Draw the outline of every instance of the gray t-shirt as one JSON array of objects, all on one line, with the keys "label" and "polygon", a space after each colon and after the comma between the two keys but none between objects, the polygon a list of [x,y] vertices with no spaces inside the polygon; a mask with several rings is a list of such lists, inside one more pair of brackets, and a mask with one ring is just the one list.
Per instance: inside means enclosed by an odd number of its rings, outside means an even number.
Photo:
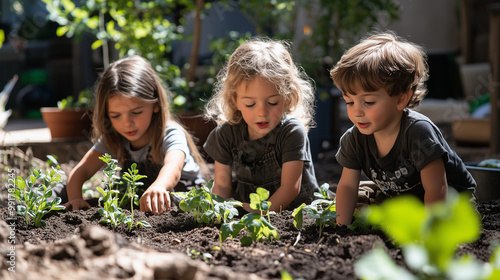
[{"label": "gray t-shirt", "polygon": [[337,162],[344,167],[357,170],[362,170],[368,178],[376,183],[383,193],[391,197],[407,193],[411,193],[423,200],[424,192],[420,175],[422,168],[439,157],[444,161],[448,185],[459,191],[469,190],[474,191],[476,183],[457,154],[450,148],[439,129],[425,116],[415,111],[406,109],[403,114],[400,130],[394,145],[388,154],[382,158],[378,157],[377,146],[373,135],[364,135],[354,126],[347,130],[340,140],[340,147],[336,155]]},{"label": "gray t-shirt", "polygon": [[281,178],[281,168],[284,163],[290,161],[304,161],[301,185],[301,192],[296,200],[288,208],[292,207],[301,202],[309,203],[313,197],[313,192],[319,190],[314,171],[309,141],[305,127],[298,120],[286,116],[275,129],[262,138],[255,140],[249,140],[247,124],[243,122],[237,125],[223,124],[217,127],[210,133],[204,146],[205,151],[216,161],[223,164],[232,166],[236,182],[236,188],[232,194],[239,193],[241,197],[233,197],[244,202],[248,200],[247,195],[257,187],[263,187],[269,190],[271,195],[280,186]]},{"label": "gray t-shirt", "polygon": [[[195,180],[196,178],[200,178],[200,168],[199,166],[191,155],[185,134],[181,129],[169,123],[165,132],[162,145],[162,152],[163,158],[169,151],[178,150],[184,152],[185,156],[184,163],[181,175],[181,179],[188,180]],[[123,137],[123,142],[127,153],[131,155],[131,160],[137,163],[147,161],[148,152],[149,152],[151,144],[148,145],[138,150],[132,150],[130,146],[130,142]],[[103,154],[108,153],[113,157],[109,149],[104,142],[104,138],[101,137],[93,146],[92,148]]]}]

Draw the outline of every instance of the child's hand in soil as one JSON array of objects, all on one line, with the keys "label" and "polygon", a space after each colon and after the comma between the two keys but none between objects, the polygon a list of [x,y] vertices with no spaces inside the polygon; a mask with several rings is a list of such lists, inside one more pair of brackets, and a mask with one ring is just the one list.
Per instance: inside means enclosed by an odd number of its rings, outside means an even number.
[{"label": "child's hand in soil", "polygon": [[78,199],[74,199],[64,204],[65,208],[69,210],[78,210],[86,208],[91,208],[90,204],[88,202],[81,198],[76,198]]},{"label": "child's hand in soil", "polygon": [[144,193],[140,199],[140,211],[147,212],[151,212],[154,214],[161,214],[166,211],[170,211],[170,196],[168,191],[166,191],[164,187],[160,186],[150,186]]}]

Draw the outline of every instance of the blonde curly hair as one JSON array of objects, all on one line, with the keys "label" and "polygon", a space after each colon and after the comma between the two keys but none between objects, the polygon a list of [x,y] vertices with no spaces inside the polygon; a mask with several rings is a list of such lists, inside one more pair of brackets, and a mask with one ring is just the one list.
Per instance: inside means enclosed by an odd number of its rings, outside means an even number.
[{"label": "blonde curly hair", "polygon": [[428,66],[426,60],[427,57],[423,48],[400,37],[389,31],[384,33],[374,34],[362,40],[343,55],[340,60],[330,72],[335,85],[345,94],[355,94],[358,87],[366,91],[375,91],[382,88],[386,89],[390,96],[396,95],[407,92],[410,90],[414,93],[407,105],[408,108],[413,108],[419,105],[427,93],[425,82],[428,78]]},{"label": "blonde curly hair", "polygon": [[289,51],[289,43],[269,39],[255,38],[240,45],[231,56],[228,62],[218,74],[213,93],[205,108],[205,118],[215,120],[218,125],[227,122],[231,124],[238,124],[242,122],[242,115],[234,103],[237,88],[242,82],[247,84],[257,77],[261,77],[274,84],[285,102],[284,114],[289,115],[301,121],[308,130],[314,126],[313,118],[315,97],[313,83],[303,70],[295,64]]}]

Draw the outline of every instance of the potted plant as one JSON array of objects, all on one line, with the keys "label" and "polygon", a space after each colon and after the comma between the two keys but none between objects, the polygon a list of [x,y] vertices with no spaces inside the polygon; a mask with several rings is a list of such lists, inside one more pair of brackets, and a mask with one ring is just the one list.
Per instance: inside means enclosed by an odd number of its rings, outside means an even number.
[{"label": "potted plant", "polygon": [[[177,103],[183,111],[199,110],[198,105],[192,102],[192,97],[199,99],[198,92],[193,90],[198,82],[195,75],[198,62],[198,52],[201,29],[200,14],[209,4],[203,0],[191,1],[182,0],[168,1],[113,1],[77,0],[59,1],[43,0],[49,14],[48,19],[58,23],[57,35],[62,36],[80,38],[84,33],[93,35],[95,40],[92,44],[92,49],[102,48],[103,68],[109,66],[112,48],[119,58],[134,54],[142,56],[148,60],[175,95],[174,99],[181,96]],[[195,31],[197,35],[192,37],[193,44],[189,63],[182,67],[172,63],[173,53],[173,47],[176,41],[188,39],[184,32],[187,20],[194,14],[195,20]],[[201,79],[201,83],[206,81]],[[185,103],[180,102],[185,99]]]},{"label": "potted plant", "polygon": [[[203,0],[191,1],[182,0],[170,1],[132,1],[111,1],[77,0],[59,1],[43,0],[49,13],[49,19],[58,23],[57,35],[77,38],[84,33],[92,34],[96,39],[92,45],[93,49],[102,48],[103,64],[104,69],[109,65],[111,45],[115,50],[119,58],[133,54],[140,55],[147,59],[173,93],[172,108],[178,118],[199,141],[201,146],[214,124],[203,120],[201,113],[204,104],[211,92],[212,80],[195,76],[198,59],[198,52],[201,29],[200,15],[210,4]],[[173,52],[172,47],[179,40],[187,39],[183,31],[188,17],[193,15],[195,19],[195,34],[192,38],[193,43],[190,62],[184,68],[172,63]]]},{"label": "potted plant", "polygon": [[89,139],[91,134],[91,127],[92,122],[91,117],[91,111],[92,91],[89,89],[85,89],[79,93],[78,98],[75,100],[72,95],[62,100],[58,101],[58,107],[43,107],[40,109],[42,117],[50,131],[52,140],[66,140],[71,139],[75,140],[82,139]]}]

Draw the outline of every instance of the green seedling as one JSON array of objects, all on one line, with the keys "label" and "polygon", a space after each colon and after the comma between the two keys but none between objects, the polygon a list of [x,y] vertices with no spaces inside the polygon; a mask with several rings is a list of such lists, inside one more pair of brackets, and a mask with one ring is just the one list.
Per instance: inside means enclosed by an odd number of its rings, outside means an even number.
[{"label": "green seedling", "polygon": [[281,280],[293,280],[293,278],[290,274],[289,272],[284,269],[282,269],[281,271],[280,269]]},{"label": "green seedling", "polygon": [[238,210],[234,207],[243,206],[241,202],[233,200],[225,200],[221,197],[212,193],[214,180],[213,179],[203,185],[198,189],[194,189],[186,193],[178,192],[172,192],[173,195],[180,199],[179,208],[186,212],[193,212],[194,218],[197,223],[215,223],[219,224],[222,222],[226,223],[238,215]]},{"label": "green seedling", "polygon": [[90,89],[83,89],[79,94],[77,99],[74,99],[73,96],[68,96],[68,97],[57,102],[57,107],[62,110],[66,109],[79,108],[87,108],[91,107],[92,103],[92,90]]},{"label": "green seedling", "polygon": [[103,172],[108,182],[103,181],[103,182],[107,189],[103,189],[99,187],[96,188],[103,196],[99,198],[99,201],[103,203],[103,208],[101,208],[97,211],[104,217],[98,223],[111,225],[114,228],[123,223],[127,225],[129,230],[131,230],[133,226],[137,227],[138,226],[151,227],[151,225],[144,221],[138,221],[134,226],[133,209],[134,202],[138,205],[138,197],[136,194],[136,187],[144,184],[138,181],[146,176],[138,174],[139,171],[136,168],[136,163],[132,164],[128,172],[124,172],[123,179],[127,184],[127,189],[121,200],[122,203],[126,197],[130,200],[131,210],[131,216],[126,216],[118,202],[120,193],[116,186],[123,183],[117,174],[121,169],[117,164],[117,160],[112,158],[108,153],[99,158],[108,165],[106,167]]},{"label": "green seedling", "polygon": [[193,249],[190,250],[188,247],[186,250],[186,254],[193,259],[195,259],[201,256],[202,260],[206,262],[213,257],[210,253],[202,253]]},{"label": "green seedling", "polygon": [[256,193],[250,193],[250,208],[258,211],[261,213],[250,213],[246,214],[238,221],[234,221],[221,225],[220,241],[221,243],[230,236],[233,238],[237,237],[240,231],[244,229],[248,232],[249,236],[242,237],[240,241],[242,246],[250,246],[254,240],[255,241],[263,242],[265,238],[270,241],[274,239],[279,240],[279,236],[276,228],[270,223],[269,211],[271,204],[267,199],[269,198],[269,191],[263,188],[257,188]]},{"label": "green seedling", "polygon": [[309,218],[315,219],[316,224],[319,226],[319,236],[321,236],[323,230],[326,225],[336,226],[335,219],[338,215],[336,213],[336,206],[335,201],[330,199],[328,192],[329,188],[329,185],[325,183],[320,188],[320,192],[315,192],[314,195],[317,199],[313,201],[309,206],[304,203],[295,209],[292,214],[294,218],[294,225],[298,230],[302,229],[304,216],[304,211]]},{"label": "green seedling", "polygon": [[112,159],[110,155],[106,153],[105,155],[99,158],[107,165],[103,171],[104,174],[107,179],[107,182],[103,180],[103,182],[105,189],[98,187],[96,188],[103,196],[99,198],[99,202],[104,206],[97,211],[104,217],[99,221],[99,223],[111,225],[114,229],[119,224],[124,221],[125,215],[122,210],[118,205],[118,199],[119,192],[115,186],[121,184],[120,177],[116,174],[122,169],[116,164],[118,163],[116,159]]},{"label": "green seedling", "polygon": [[[137,165],[136,163],[133,163],[128,171],[123,174],[123,179],[127,184],[127,190],[125,194],[122,199],[122,203],[125,196],[130,200],[131,212],[131,216],[127,217],[124,222],[128,225],[128,229],[131,230],[134,222],[133,214],[134,210],[134,204],[139,205],[139,198],[136,192],[136,187],[143,185],[143,182],[138,181],[148,176],[138,174],[139,171],[136,169]],[[139,226],[150,227],[152,226],[145,221],[138,221],[135,227]]]},{"label": "green seedling", "polygon": [[447,202],[442,202],[429,206],[424,206],[416,197],[404,196],[388,200],[380,205],[372,205],[363,210],[361,214],[369,223],[382,228],[393,241],[401,247],[406,266],[405,268],[396,265],[383,249],[379,247],[361,258],[355,265],[355,272],[362,279],[497,279],[500,274],[500,260],[497,249],[490,262],[486,264],[478,262],[472,255],[464,255],[455,259],[455,249],[461,244],[474,241],[480,236],[480,223],[478,215],[466,195],[459,195],[451,193]]},{"label": "green seedling", "polygon": [[54,210],[63,210],[66,208],[60,204],[62,199],[58,197],[51,201],[47,200],[52,196],[53,190],[57,183],[61,182],[61,175],[65,173],[59,169],[61,168],[53,157],[48,157],[57,167],[52,166],[45,175],[40,169],[34,169],[28,179],[24,179],[20,176],[9,180],[9,183],[15,185],[14,198],[25,205],[17,205],[17,211],[18,215],[25,216],[26,223],[29,224],[30,218],[33,220],[35,227],[45,226],[46,222],[42,220],[45,215]]}]

